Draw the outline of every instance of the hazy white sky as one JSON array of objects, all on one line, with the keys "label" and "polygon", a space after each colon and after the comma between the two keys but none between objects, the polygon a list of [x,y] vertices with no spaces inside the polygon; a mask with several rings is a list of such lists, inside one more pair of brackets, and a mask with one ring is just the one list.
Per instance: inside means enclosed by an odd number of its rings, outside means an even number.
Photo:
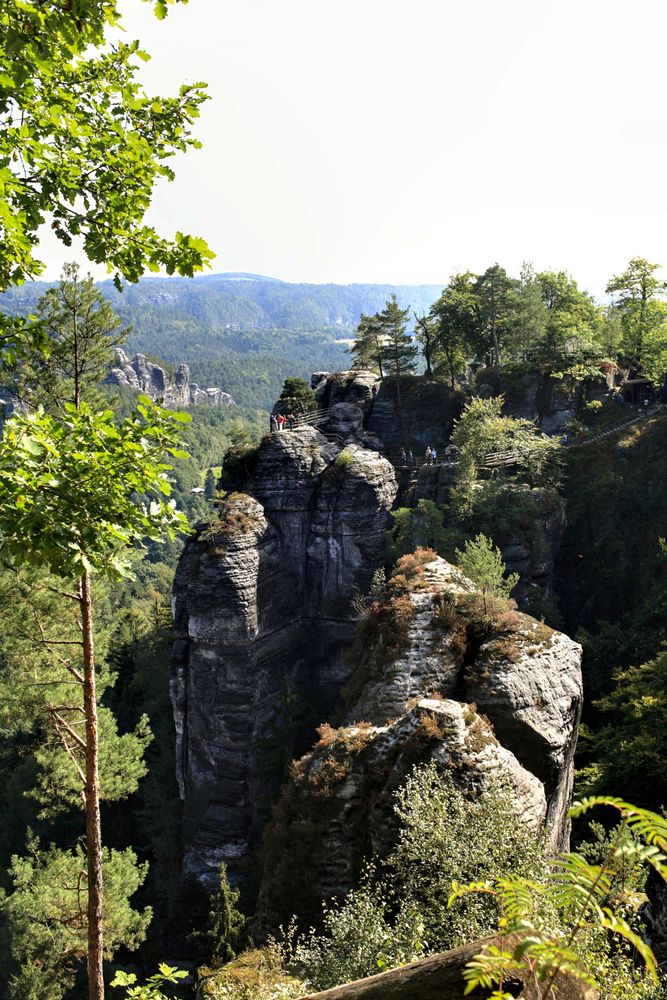
[{"label": "hazy white sky", "polygon": [[[144,72],[147,86],[165,94],[184,81],[207,80],[212,100],[206,105],[197,131],[205,146],[175,163],[178,180],[159,189],[150,219],[169,235],[177,228],[205,236],[218,254],[213,271],[247,270],[295,281],[440,283],[456,270],[480,270],[497,260],[515,274],[525,258],[542,268],[566,268],[593,293],[601,294],[608,278],[634,254],[667,264],[667,64],[665,58],[667,7],[663,0],[358,0],[191,0],[160,24],[139,0],[125,0],[127,30],[154,55]],[[51,277],[72,252],[45,246]]]}]

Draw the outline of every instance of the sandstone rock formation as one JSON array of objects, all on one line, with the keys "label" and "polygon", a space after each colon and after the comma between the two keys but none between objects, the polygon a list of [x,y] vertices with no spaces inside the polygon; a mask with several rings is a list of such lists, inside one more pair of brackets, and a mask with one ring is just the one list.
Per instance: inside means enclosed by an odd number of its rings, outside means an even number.
[{"label": "sandstone rock formation", "polygon": [[343,658],[354,632],[354,597],[366,592],[379,561],[396,485],[393,467],[377,453],[351,444],[344,449],[310,427],[270,436],[252,453],[239,460],[236,476],[243,492],[232,492],[215,519],[188,542],[177,571],[174,588],[175,637],[172,684],[178,739],[178,773],[185,804],[186,870],[213,882],[220,862],[237,862],[245,855],[264,817],[267,792],[283,779],[289,761],[312,745],[314,730],[336,703],[349,670]]},{"label": "sandstone rock formation", "polygon": [[[510,786],[519,816],[532,826],[545,825],[553,848],[566,848],[570,832],[567,811],[572,788],[573,758],[582,699],[581,648],[569,638],[518,612],[508,611],[482,617],[479,598],[470,582],[444,560],[432,556],[414,569],[399,596],[388,596],[367,612],[353,656],[355,663],[349,685],[350,699],[343,728],[323,731],[320,743],[294,767],[292,780],[284,792],[271,827],[262,898],[262,918],[267,926],[286,917],[281,908],[286,897],[294,909],[295,899],[310,920],[316,918],[320,899],[343,896],[357,883],[364,857],[387,855],[398,833],[392,798],[415,764],[433,760],[444,778],[478,794],[496,782]],[[396,655],[386,655],[391,634],[402,627]]]},{"label": "sandstone rock formation", "polygon": [[363,420],[363,429],[375,439],[384,450],[396,452],[407,441],[417,443],[424,449],[431,445],[440,448],[449,440],[454,420],[459,416],[463,406],[463,395],[440,382],[430,382],[420,378],[403,378],[399,389],[389,380],[380,382],[373,371],[351,370],[332,374],[321,372],[313,374],[311,382],[320,408],[331,411],[332,425],[340,419],[340,404],[357,407]]},{"label": "sandstone rock formation", "polygon": [[188,365],[184,364],[179,365],[172,380],[164,368],[148,359],[144,354],[137,354],[131,361],[121,349],[117,349],[115,362],[105,380],[107,384],[130,387],[155,400],[160,399],[168,406],[186,407],[207,403],[217,406],[230,406],[235,404],[231,395],[216,387],[202,389],[196,383],[190,383],[190,373]]}]

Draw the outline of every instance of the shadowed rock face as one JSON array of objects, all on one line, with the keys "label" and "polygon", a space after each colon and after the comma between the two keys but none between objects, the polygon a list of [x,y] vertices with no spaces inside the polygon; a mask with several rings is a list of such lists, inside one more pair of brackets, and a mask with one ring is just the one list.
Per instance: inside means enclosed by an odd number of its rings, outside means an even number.
[{"label": "shadowed rock face", "polygon": [[414,448],[420,456],[427,445],[441,448],[449,439],[454,421],[460,414],[463,407],[463,395],[441,383],[428,381],[417,377],[403,377],[398,388],[389,380],[381,383],[372,371],[351,370],[332,374],[320,372],[314,374],[311,381],[320,409],[331,409],[330,426],[336,433],[357,433],[352,423],[351,408],[356,408],[359,418],[363,416],[363,428],[381,448],[394,453],[403,445]]},{"label": "shadowed rock face", "polygon": [[339,460],[341,449],[312,428],[270,436],[248,460],[242,492],[232,493],[213,522],[202,529],[187,544],[176,574],[174,593],[175,636],[172,690],[178,737],[177,769],[185,806],[186,869],[213,883],[220,861],[236,863],[245,855],[261,821],[267,793],[283,778],[288,761],[311,745],[314,727],[331,712],[349,672],[342,654],[352,639],[355,594],[366,591],[379,560],[396,485],[392,466],[376,453],[351,444]]},{"label": "shadowed rock face", "polygon": [[195,383],[191,383],[189,366],[185,364],[178,365],[173,381],[163,367],[152,362],[143,354],[137,354],[131,361],[121,349],[117,349],[115,362],[105,381],[109,384],[130,387],[146,395],[153,400],[162,399],[165,405],[170,405],[187,407],[207,403],[218,406],[230,406],[235,404],[231,395],[216,387],[202,389]]}]

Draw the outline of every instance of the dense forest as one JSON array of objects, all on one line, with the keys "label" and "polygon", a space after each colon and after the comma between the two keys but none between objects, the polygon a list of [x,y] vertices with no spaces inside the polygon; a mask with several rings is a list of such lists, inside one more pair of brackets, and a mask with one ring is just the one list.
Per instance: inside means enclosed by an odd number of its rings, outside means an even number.
[{"label": "dense forest", "polygon": [[[335,285],[301,285],[250,276],[215,275],[198,277],[194,282],[177,279],[145,279],[118,292],[110,281],[98,286],[125,324],[132,328],[127,341],[127,350],[157,356],[173,364],[188,363],[194,380],[203,385],[218,385],[243,405],[270,409],[285,378],[292,376],[308,378],[314,370],[336,371],[345,366],[345,349],[362,313],[377,311],[394,292],[401,303],[418,311],[425,309],[440,290],[433,286]],[[13,313],[30,313],[47,286],[41,281],[9,290],[0,298],[0,308]]]}]

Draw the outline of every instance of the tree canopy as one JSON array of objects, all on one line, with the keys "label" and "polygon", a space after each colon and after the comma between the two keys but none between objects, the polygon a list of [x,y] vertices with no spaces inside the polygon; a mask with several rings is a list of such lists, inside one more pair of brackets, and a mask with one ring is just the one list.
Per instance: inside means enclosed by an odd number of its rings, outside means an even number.
[{"label": "tree canopy", "polygon": [[[190,130],[206,97],[203,83],[181,86],[174,97],[154,97],[146,93],[138,77],[139,64],[150,57],[133,41],[120,41],[116,30],[123,25],[119,0],[83,0],[43,3],[38,0],[6,0],[0,12],[0,289],[38,275],[44,267],[37,256],[40,226],[48,222],[56,236],[66,245],[81,236],[87,257],[97,263],[106,263],[120,287],[121,277],[135,282],[146,268],[189,275],[202,268],[212,255],[204,240],[178,232],[169,240],[143,221],[158,179],[173,180],[172,156],[198,145]],[[156,16],[163,18],[173,0],[153,0]]]}]

